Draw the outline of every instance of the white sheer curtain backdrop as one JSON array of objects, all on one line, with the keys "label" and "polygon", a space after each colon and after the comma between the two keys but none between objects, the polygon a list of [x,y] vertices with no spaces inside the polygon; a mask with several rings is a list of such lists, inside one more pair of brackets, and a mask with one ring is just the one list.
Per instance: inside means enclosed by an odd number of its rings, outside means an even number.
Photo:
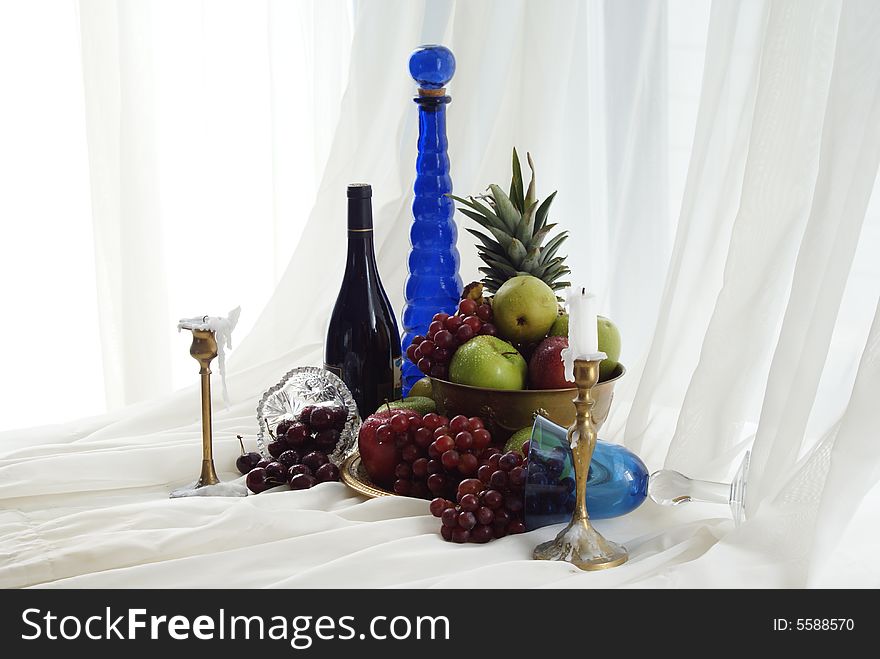
[{"label": "white sheer curtain backdrop", "polygon": [[[53,586],[205,585],[205,554],[228,586],[563,586],[563,587],[880,585],[880,570],[866,557],[876,555],[880,457],[872,440],[878,423],[880,322],[873,320],[880,296],[880,196],[876,184],[880,130],[880,4],[868,0],[719,0],[706,2],[370,0],[356,3],[348,67],[316,60],[308,70],[347,79],[313,204],[292,196],[288,171],[299,161],[289,124],[266,129],[302,95],[287,84],[277,58],[244,57],[261,38],[268,51],[283,54],[292,41],[274,17],[290,12],[290,4],[186,5],[203,28],[178,66],[171,50],[148,36],[177,16],[177,4],[80,3],[90,163],[117,169],[124,187],[108,184],[108,236],[122,227],[113,225],[130,208],[130,231],[156,203],[162,217],[160,245],[179,250],[178,271],[167,265],[165,305],[178,281],[213,276],[214,290],[193,288],[179,303],[228,305],[222,296],[253,284],[205,272],[186,238],[167,240],[183,216],[234,217],[242,223],[210,237],[214,249],[230,245],[248,255],[264,235],[239,215],[277,218],[310,210],[280,284],[230,358],[231,409],[216,411],[217,466],[231,478],[237,432],[252,436],[256,397],[292,365],[320,363],[325,323],[341,275],[345,183],[359,179],[373,183],[378,258],[385,284],[397,309],[402,302],[417,125],[408,53],[419,43],[444,42],[456,52],[458,71],[450,87],[449,140],[453,182],[459,194],[509,178],[510,146],[533,152],[541,195],[559,189],[553,217],[571,230],[571,266],[600,295],[604,311],[620,322],[628,370],[604,435],[637,449],[651,468],[678,467],[694,477],[726,479],[752,442],[755,465],[748,490],[749,521],[735,530],[724,507],[659,508],[649,502],[627,517],[599,524],[631,549],[630,563],[600,575],[529,561],[531,547],[554,534],[547,528],[468,551],[441,543],[423,502],[394,497],[365,502],[333,483],[303,493],[278,492],[232,501],[168,501],[171,487],[193,476],[198,461],[198,413],[194,388],[79,423],[0,434],[0,584]],[[139,129],[125,140],[118,123],[149,128],[162,113],[160,81],[179,73],[183,129],[152,142]],[[228,108],[240,131],[220,137],[198,104]],[[174,216],[162,190],[182,190],[191,180],[201,193]],[[206,93],[188,90],[187,64],[204,59]],[[475,253],[462,231],[462,274],[477,273]],[[315,48],[334,48],[337,33],[306,30]],[[125,274],[150,273],[152,253],[124,266]],[[118,128],[95,126],[90,103]],[[123,70],[166,74],[123,81]],[[242,278],[267,265],[248,256]],[[90,67],[88,48],[112,47]],[[136,314],[136,304],[122,296],[120,313]]]},{"label": "white sheer curtain backdrop", "polygon": [[[631,446],[657,452],[665,438],[650,427],[652,412],[665,396],[680,411],[665,464],[695,476],[719,480],[730,477],[735,457],[755,438],[746,505],[756,519],[720,544],[752,540],[785,562],[793,580],[804,579],[819,499],[828,511],[815,532],[826,557],[856,505],[877,482],[876,458],[852,471],[852,455],[863,455],[880,417],[853,402],[844,415],[847,439],[831,434],[811,450],[802,467],[795,463],[828,428],[809,424],[814,406],[844,412],[856,368],[835,378],[821,398],[817,394],[876,178],[880,146],[880,8],[872,2],[778,2],[713,4],[697,138],[660,320],[634,405],[627,418],[626,439]],[[876,383],[871,366],[875,338],[869,338],[854,392]],[[880,289],[876,277],[866,286],[855,282],[859,305],[866,310],[876,306]],[[868,324],[861,325],[848,352],[855,357],[865,345]],[[830,460],[837,478],[833,493],[822,491]],[[863,246],[877,253],[870,232]],[[732,57],[744,39],[751,45]],[[704,212],[713,213],[716,222],[706,223]],[[693,373],[674,372],[689,363]],[[756,435],[752,423],[761,413]]]},{"label": "white sheer curtain backdrop", "polygon": [[[246,334],[271,292],[303,229],[304,209],[313,205],[318,173],[323,170],[346,79],[351,26],[349,2],[172,2],[80,2],[94,201],[112,198],[125,205],[104,209],[95,202],[95,229],[98,266],[108,270],[99,287],[106,388],[111,405],[148,399],[188,381],[192,366],[172,356],[181,349],[174,335],[175,320],[183,314],[223,313],[240,303],[245,308],[239,336]],[[114,61],[130,70],[106,70]],[[101,177],[102,168],[109,168],[113,176]]]},{"label": "white sheer curtain backdrop", "polygon": [[[78,18],[75,3],[37,0],[26,3],[0,0],[0,229],[0,287],[4,306],[0,318],[0,347],[4,377],[0,378],[0,429],[64,421],[105,411],[102,376],[89,179]],[[76,374],[76,384],[46,406],[38,393],[50,377],[60,372]]]},{"label": "white sheer curtain backdrop", "polygon": [[[0,429],[63,421],[163,395],[192,382],[192,365],[175,329],[177,318],[202,313],[221,314],[241,303],[244,311],[237,334],[245,335],[272,292],[297,243],[325,165],[347,77],[353,10],[349,0],[203,2],[199,0],[113,1],[38,0],[32,3],[0,1],[0,68],[4,101],[0,106],[0,163],[4,182],[0,213],[15,233],[0,248],[0,273],[5,281],[27,281],[29,286],[16,286],[7,303],[19,322],[5,322],[0,337],[9,355],[0,392],[4,401],[38,388],[47,375],[33,358],[53,343],[64,372],[77,374],[75,391],[49,408],[35,395],[0,410]],[[37,323],[39,313],[63,317],[63,323]]]}]

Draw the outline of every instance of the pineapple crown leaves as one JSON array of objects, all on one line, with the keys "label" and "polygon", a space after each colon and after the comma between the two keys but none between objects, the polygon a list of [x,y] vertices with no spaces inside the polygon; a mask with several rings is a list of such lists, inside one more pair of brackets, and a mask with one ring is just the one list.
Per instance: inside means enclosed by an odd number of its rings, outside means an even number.
[{"label": "pineapple crown leaves", "polygon": [[486,267],[478,268],[484,275],[483,282],[488,291],[495,291],[507,280],[518,275],[527,274],[541,278],[555,291],[569,286],[568,282],[558,280],[570,272],[562,256],[555,255],[569,233],[562,231],[543,246],[544,241],[557,225],[548,223],[549,209],[557,192],[553,192],[540,204],[536,197],[535,170],[531,155],[526,155],[531,174],[529,185],[525,189],[520,160],[515,148],[512,157],[512,177],[508,193],[495,183],[489,186],[486,194],[465,198],[447,195],[464,206],[457,209],[478,224],[484,231],[470,228],[466,230],[478,239],[478,252]]}]

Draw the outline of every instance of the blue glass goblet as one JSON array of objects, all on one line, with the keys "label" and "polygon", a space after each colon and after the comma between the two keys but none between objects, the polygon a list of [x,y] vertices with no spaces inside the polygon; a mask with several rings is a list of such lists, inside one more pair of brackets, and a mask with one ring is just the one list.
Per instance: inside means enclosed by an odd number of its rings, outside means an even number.
[{"label": "blue glass goblet", "polygon": [[[573,459],[566,429],[541,416],[536,416],[530,439],[527,479],[525,490],[525,523],[528,530],[570,521],[575,504],[575,481]],[[591,460],[586,492],[586,504],[590,519],[601,519],[621,516],[638,508],[647,496],[649,475],[646,467],[639,457],[624,447],[599,439]]]},{"label": "blue glass goblet", "polygon": [[[750,453],[746,452],[731,482],[727,483],[693,479],[673,470],[659,470],[650,475],[640,458],[624,447],[599,439],[590,465],[586,495],[587,510],[591,519],[603,519],[621,516],[638,508],[647,496],[660,506],[676,506],[690,502],[729,504],[734,524],[738,527],[745,519],[744,501],[749,470]],[[538,415],[535,420],[530,439],[529,460],[525,493],[525,523],[528,530],[569,521],[575,503],[575,482],[571,449],[568,445],[566,429]]]}]

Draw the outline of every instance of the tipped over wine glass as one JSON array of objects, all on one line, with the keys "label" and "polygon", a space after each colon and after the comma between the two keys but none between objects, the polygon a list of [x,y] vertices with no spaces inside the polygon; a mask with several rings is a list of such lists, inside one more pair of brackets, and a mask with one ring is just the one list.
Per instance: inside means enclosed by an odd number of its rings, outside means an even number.
[{"label": "tipped over wine glass", "polygon": [[[739,526],[745,518],[744,500],[749,469],[750,452],[746,452],[731,483],[725,483],[694,479],[674,470],[662,469],[649,475],[644,463],[628,448],[599,439],[590,466],[586,499],[590,517],[594,519],[617,517],[635,510],[648,498],[662,506],[675,506],[690,502],[729,504],[735,525]],[[525,491],[526,524],[529,529],[566,521],[574,503],[574,485],[571,450],[568,445],[566,429],[541,416],[537,416],[530,437],[528,481]]]}]

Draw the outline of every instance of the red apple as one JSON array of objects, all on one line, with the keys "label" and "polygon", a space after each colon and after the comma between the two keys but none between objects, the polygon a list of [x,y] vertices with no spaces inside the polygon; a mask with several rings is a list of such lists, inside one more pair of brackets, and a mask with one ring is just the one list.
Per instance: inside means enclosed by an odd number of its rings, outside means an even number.
[{"label": "red apple", "polygon": [[402,410],[396,409],[391,411],[385,410],[376,412],[368,417],[361,426],[358,437],[358,449],[363,464],[372,482],[379,486],[386,487],[390,489],[396,479],[395,468],[402,461],[401,454],[401,449],[397,447],[394,439],[387,441],[379,441],[376,431],[381,425],[388,424],[392,414],[404,414],[408,417],[422,417],[412,410]]},{"label": "red apple", "polygon": [[562,350],[568,347],[568,337],[550,336],[543,340],[534,351],[529,362],[529,377],[531,389],[555,389],[570,388],[575,386],[573,381],[566,381],[564,373],[564,367],[561,357]]}]

